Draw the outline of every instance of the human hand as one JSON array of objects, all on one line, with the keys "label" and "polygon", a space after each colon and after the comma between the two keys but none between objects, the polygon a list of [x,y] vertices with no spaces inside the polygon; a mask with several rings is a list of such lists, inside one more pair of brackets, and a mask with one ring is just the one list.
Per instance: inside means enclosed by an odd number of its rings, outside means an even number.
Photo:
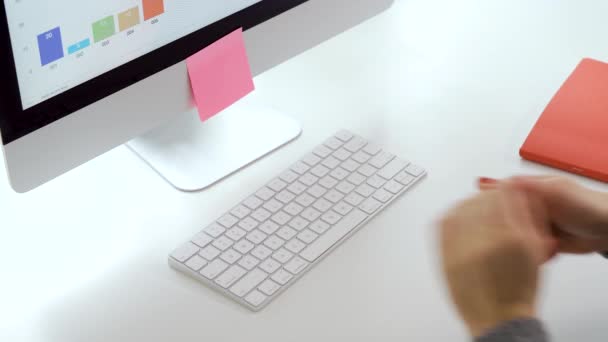
[{"label": "human hand", "polygon": [[504,322],[516,319],[534,317],[540,270],[543,263],[548,259],[555,249],[556,242],[550,232],[545,213],[537,203],[516,185],[505,182],[495,184],[492,189],[481,193],[450,211],[441,222],[441,240],[442,264],[452,298],[472,335],[477,337]]},{"label": "human hand", "polygon": [[498,181],[486,178],[480,179],[479,186],[481,190],[493,190],[501,183],[506,182],[517,186],[536,198],[546,210],[548,222],[552,227],[553,233],[558,242],[557,252],[582,254],[596,252],[608,252],[608,194],[591,190],[563,177],[555,176],[524,176]]}]

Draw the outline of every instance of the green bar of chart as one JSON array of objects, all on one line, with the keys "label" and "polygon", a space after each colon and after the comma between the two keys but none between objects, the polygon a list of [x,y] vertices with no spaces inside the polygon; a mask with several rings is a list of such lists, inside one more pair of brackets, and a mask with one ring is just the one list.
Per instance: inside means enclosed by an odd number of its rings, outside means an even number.
[{"label": "green bar of chart", "polygon": [[114,16],[112,15],[95,22],[92,25],[94,42],[96,43],[106,39],[110,37],[116,33],[115,23]]}]

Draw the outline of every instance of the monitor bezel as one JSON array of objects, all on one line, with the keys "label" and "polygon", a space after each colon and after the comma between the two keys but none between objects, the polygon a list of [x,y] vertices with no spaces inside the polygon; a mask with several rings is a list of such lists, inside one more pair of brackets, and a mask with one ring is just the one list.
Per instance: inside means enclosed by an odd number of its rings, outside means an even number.
[{"label": "monitor bezel", "polygon": [[4,1],[0,1],[0,51],[7,51],[0,55],[0,136],[4,146],[98,101],[180,62],[226,35],[241,27],[246,31],[309,0],[262,0],[262,1],[221,20],[163,46],[151,52],[81,84],[30,108],[24,110],[20,96],[15,63],[9,32],[8,21]]}]

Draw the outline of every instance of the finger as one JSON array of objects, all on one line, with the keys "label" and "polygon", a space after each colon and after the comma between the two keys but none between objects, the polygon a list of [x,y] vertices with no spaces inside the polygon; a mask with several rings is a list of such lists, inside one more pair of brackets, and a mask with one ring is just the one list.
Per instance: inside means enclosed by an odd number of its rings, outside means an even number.
[{"label": "finger", "polygon": [[478,188],[483,191],[496,189],[499,183],[499,181],[495,179],[486,177],[480,177],[478,180]]}]

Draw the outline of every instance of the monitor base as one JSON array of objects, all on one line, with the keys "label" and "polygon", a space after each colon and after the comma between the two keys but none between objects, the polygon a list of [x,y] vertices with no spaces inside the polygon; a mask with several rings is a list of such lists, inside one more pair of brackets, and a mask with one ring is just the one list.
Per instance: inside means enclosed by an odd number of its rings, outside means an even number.
[{"label": "monitor base", "polygon": [[255,106],[245,99],[202,124],[195,109],[181,114],[167,125],[153,130],[127,143],[128,147],[150,166],[163,178],[173,186],[182,191],[194,191],[203,190],[298,137],[302,130],[299,122],[272,109],[262,106]]}]

